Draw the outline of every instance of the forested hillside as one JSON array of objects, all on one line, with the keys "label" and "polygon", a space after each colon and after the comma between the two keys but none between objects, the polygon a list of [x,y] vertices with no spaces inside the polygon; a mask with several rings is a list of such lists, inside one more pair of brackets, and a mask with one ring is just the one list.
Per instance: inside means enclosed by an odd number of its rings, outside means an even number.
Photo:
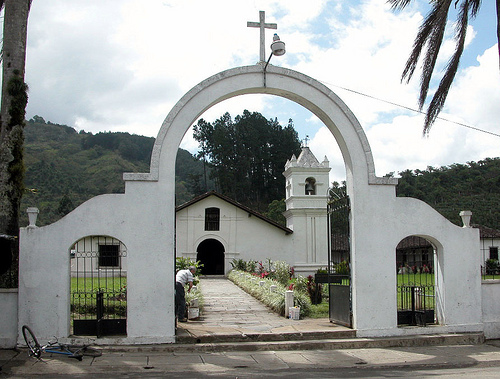
[{"label": "forested hillside", "polygon": [[[37,225],[44,225],[54,222],[85,201],[99,194],[124,192],[124,183],[122,176],[124,172],[149,172],[149,167],[154,138],[122,133],[95,133],[78,132],[72,127],[45,122],[42,117],[36,116],[25,125],[25,162],[26,170],[25,183],[26,189],[22,204],[22,226],[27,224],[25,209],[33,205],[41,209]],[[179,149],[176,164],[176,188],[177,202],[182,203],[189,200],[195,195],[205,192],[203,177],[203,163],[195,158],[187,151]]]},{"label": "forested hillside", "polygon": [[[124,191],[123,172],[149,172],[150,159],[154,138],[122,133],[93,133],[78,132],[72,127],[45,122],[42,117],[36,116],[26,124],[25,137],[26,192],[22,204],[22,225],[27,225],[26,208],[33,205],[41,209],[37,225],[45,225],[54,222],[83,202],[96,195],[107,193],[119,193]],[[284,208],[281,200],[284,196],[284,182],[281,174],[286,160],[298,150],[298,138],[292,124],[283,128],[274,121],[263,119],[260,114],[247,112],[233,119],[227,114],[212,124],[201,121],[197,126],[198,137],[204,144],[205,163],[184,150],[179,149],[176,164],[176,203],[181,204],[202,193],[214,189],[259,211],[266,212],[265,204],[273,203],[268,215],[279,221],[279,209]],[[429,167],[425,170],[406,170],[400,173],[397,195],[415,197],[428,203],[455,224],[462,225],[458,214],[462,210],[471,210],[473,214],[472,222],[500,230],[500,157],[482,161],[437,168]],[[239,159],[244,165],[227,173],[222,167]],[[242,142],[234,139],[238,135],[244,140],[239,155],[226,153],[229,145],[233,150]],[[257,138],[249,138],[254,134],[259,134],[261,138],[268,138],[272,142],[264,144]],[[264,132],[267,126],[273,129],[268,136]],[[256,159],[249,155],[253,151],[260,157]],[[256,175],[245,175],[243,170],[248,170]],[[244,133],[236,130],[244,127]]]},{"label": "forested hillside", "polygon": [[500,158],[490,158],[477,162],[468,162],[464,164],[454,164],[449,166],[437,168],[429,167],[425,170],[406,170],[399,173],[400,177],[396,195],[413,197],[423,200],[437,210],[448,219],[458,225],[462,225],[459,212],[463,210],[471,210],[473,214],[472,219],[472,224],[479,224],[500,230]]}]

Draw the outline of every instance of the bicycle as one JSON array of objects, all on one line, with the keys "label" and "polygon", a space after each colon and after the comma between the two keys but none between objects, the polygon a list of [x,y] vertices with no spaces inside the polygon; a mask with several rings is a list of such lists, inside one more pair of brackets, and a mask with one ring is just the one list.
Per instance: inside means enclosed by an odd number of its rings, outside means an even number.
[{"label": "bicycle", "polygon": [[70,358],[74,358],[82,362],[83,356],[89,356],[95,358],[100,356],[103,354],[100,350],[90,347],[87,345],[71,345],[59,343],[56,337],[56,341],[50,341],[45,345],[40,345],[33,331],[25,324],[22,328],[23,337],[29,349],[28,354],[31,356],[41,360],[42,353],[47,353],[65,355]]}]

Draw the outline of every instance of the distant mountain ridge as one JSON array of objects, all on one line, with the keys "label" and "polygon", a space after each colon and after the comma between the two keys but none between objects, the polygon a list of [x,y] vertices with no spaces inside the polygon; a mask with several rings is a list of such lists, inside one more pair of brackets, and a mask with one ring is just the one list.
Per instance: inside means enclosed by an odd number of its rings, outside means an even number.
[{"label": "distant mountain ridge", "polygon": [[[72,127],[46,122],[40,116],[36,116],[25,125],[25,140],[26,192],[22,202],[21,225],[27,225],[26,207],[36,206],[41,210],[37,225],[42,226],[54,222],[85,201],[97,195],[107,193],[122,193],[124,189],[123,172],[149,172],[150,158],[155,138],[119,132],[88,133],[83,131],[78,132]],[[414,197],[425,201],[453,223],[461,226],[460,210],[469,210],[473,211],[472,222],[500,230],[500,158],[488,158],[481,161],[436,168],[429,167],[425,170],[405,170],[400,173],[397,195]],[[176,164],[176,205],[186,202],[196,196],[215,188],[213,181],[209,178],[210,167],[185,150],[178,149]]]}]

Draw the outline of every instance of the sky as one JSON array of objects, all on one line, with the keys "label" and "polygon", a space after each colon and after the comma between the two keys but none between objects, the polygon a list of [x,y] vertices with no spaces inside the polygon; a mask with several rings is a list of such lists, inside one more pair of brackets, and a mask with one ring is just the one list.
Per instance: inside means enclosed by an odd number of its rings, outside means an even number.
[{"label": "sky", "polygon": [[[342,99],[358,119],[368,137],[378,177],[402,171],[445,166],[500,156],[500,76],[496,38],[494,1],[483,2],[479,16],[472,22],[467,34],[467,44],[458,73],[440,117],[450,121],[437,120],[427,136],[422,135],[424,115],[410,109],[418,109],[419,71],[409,83],[401,82],[401,75],[419,26],[428,9],[427,1],[417,0],[404,11],[392,11],[385,0],[282,0],[278,1],[242,0],[34,0],[29,17],[26,80],[30,88],[26,119],[38,115],[51,122],[94,133],[103,131],[120,132],[156,137],[165,118],[180,98],[193,87],[210,76],[231,68],[256,64],[259,59],[259,30],[247,27],[247,21],[259,21],[259,11],[265,11],[266,22],[277,24],[277,30],[266,30],[266,58],[275,31],[286,44],[286,55],[272,57],[271,64],[299,71],[323,83]],[[308,146],[321,162],[326,155],[332,168],[329,179],[341,182],[345,177],[344,164],[334,138],[318,118],[306,109],[289,100],[269,95],[245,95],[221,102],[201,116],[210,122],[229,112],[233,118],[245,110],[260,112],[267,118],[277,118],[284,127],[291,117],[301,140],[309,137]],[[452,16],[435,72],[440,75],[454,49]],[[198,150],[189,130],[180,146],[194,153]],[[440,76],[431,83],[430,93],[435,92]]]}]

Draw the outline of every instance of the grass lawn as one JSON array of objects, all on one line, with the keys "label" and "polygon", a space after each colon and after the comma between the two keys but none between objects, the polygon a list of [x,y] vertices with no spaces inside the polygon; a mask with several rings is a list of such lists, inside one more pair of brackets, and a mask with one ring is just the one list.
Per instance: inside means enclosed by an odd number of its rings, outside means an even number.
[{"label": "grass lawn", "polygon": [[127,277],[97,277],[81,278],[71,277],[71,292],[97,292],[97,288],[101,289],[105,292],[119,292],[122,288],[126,287],[127,281]]},{"label": "grass lawn", "polygon": [[435,285],[434,273],[419,273],[415,274],[397,274],[397,285],[408,285],[412,284],[419,285]]},{"label": "grass lawn", "polygon": [[328,318],[329,316],[329,307],[328,300],[322,300],[324,301],[320,304],[316,305],[311,305],[311,312],[309,316],[307,317],[312,318]]},{"label": "grass lawn", "polygon": [[126,277],[105,277],[83,278],[73,278],[71,280],[71,309],[73,314],[79,318],[84,318],[93,317],[96,313],[97,306],[96,303],[96,294],[101,290],[104,294],[104,310],[106,314],[125,317],[127,304],[126,297]]}]

